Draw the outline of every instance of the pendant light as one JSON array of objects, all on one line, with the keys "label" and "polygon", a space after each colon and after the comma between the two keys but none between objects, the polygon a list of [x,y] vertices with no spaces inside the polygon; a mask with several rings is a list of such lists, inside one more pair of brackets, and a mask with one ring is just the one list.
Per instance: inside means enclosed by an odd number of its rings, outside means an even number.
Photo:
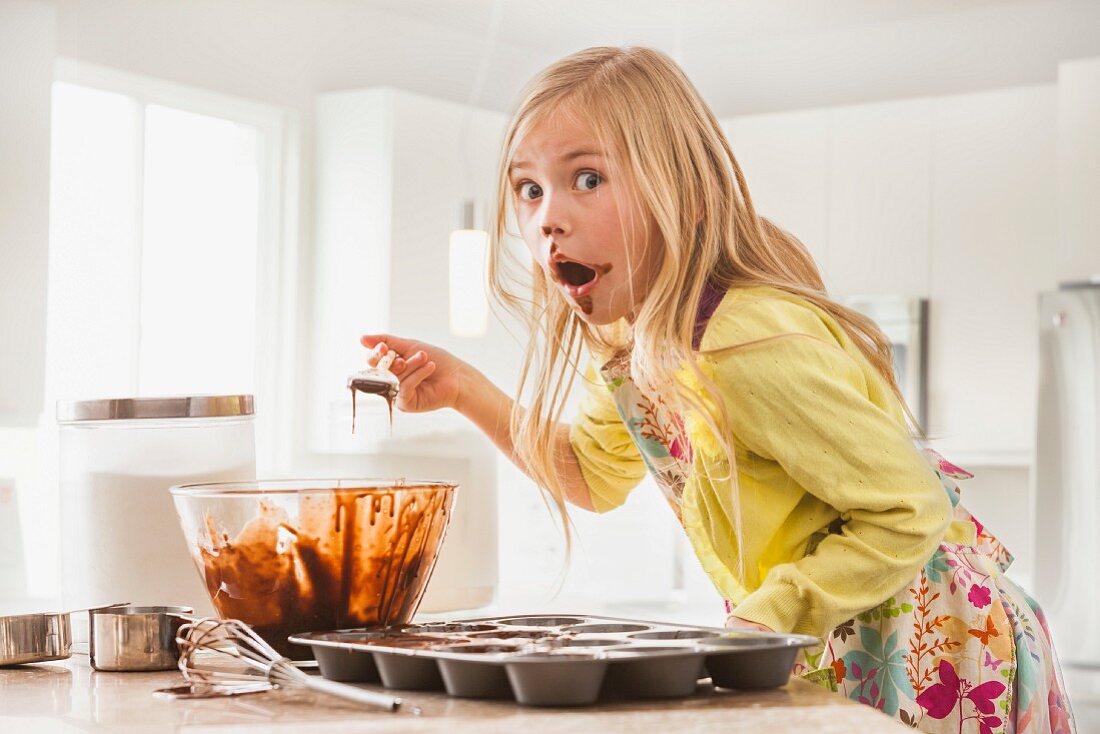
[{"label": "pendant light", "polygon": [[489,307],[485,289],[489,236],[484,227],[477,202],[471,198],[461,203],[458,227],[450,234],[449,251],[449,297],[450,331],[454,337],[481,337],[487,333]]},{"label": "pendant light", "polygon": [[[487,332],[489,307],[487,293],[487,263],[489,240],[484,209],[479,198],[468,198],[461,202],[456,229],[451,232],[449,243],[449,297],[450,331],[453,336],[471,338],[484,336]],[[503,0],[494,0],[490,10],[485,41],[466,107],[463,112],[459,135],[459,142],[463,173],[467,180],[467,190],[477,197],[478,189],[470,152],[469,130],[471,110],[477,107],[491,64],[491,58],[502,21],[504,6]]]}]

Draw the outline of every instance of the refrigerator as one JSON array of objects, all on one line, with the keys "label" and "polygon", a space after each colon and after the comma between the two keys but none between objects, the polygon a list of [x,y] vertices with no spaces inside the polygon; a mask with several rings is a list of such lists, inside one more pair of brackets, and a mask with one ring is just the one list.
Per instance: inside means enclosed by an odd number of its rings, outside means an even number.
[{"label": "refrigerator", "polygon": [[874,320],[890,343],[893,355],[893,366],[899,388],[909,407],[920,425],[927,431],[928,401],[928,339],[929,303],[927,299],[909,297],[898,295],[880,295],[876,296],[850,296],[839,299],[846,305]]},{"label": "refrigerator", "polygon": [[1036,575],[1034,594],[1046,613],[1061,660],[1068,665],[1100,667],[1100,514],[1100,294],[1100,279],[1088,282],[1062,284],[1057,291],[1040,293],[1039,366],[1035,468]]}]

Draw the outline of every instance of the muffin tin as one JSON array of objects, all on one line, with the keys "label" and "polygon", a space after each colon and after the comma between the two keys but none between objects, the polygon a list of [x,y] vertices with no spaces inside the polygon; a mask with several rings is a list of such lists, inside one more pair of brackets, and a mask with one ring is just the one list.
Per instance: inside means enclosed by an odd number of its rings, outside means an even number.
[{"label": "muffin tin", "polygon": [[726,629],[584,615],[524,615],[416,624],[388,629],[352,629],[292,635],[289,642],[311,646],[323,676],[334,681],[378,683],[393,689],[444,691],[455,697],[515,700],[527,706],[572,706],[592,704],[601,698],[672,698],[694,694],[699,680],[707,677],[716,688],[763,689],[785,685],[799,649],[820,644],[811,636],[756,632],[735,632]]}]

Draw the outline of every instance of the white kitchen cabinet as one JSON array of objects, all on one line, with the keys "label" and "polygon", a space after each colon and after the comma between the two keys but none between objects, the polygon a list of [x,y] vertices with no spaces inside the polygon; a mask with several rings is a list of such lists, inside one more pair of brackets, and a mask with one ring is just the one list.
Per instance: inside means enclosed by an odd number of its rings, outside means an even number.
[{"label": "white kitchen cabinet", "polygon": [[928,285],[931,99],[920,99],[834,108],[830,112],[828,236],[829,266],[829,287],[840,296],[897,294],[909,296],[926,296]]},{"label": "white kitchen cabinet", "polygon": [[1062,281],[1079,281],[1100,275],[1100,192],[1100,57],[1060,63],[1058,75],[1058,146],[1059,242],[1059,258],[1058,279]]},{"label": "white kitchen cabinet", "polygon": [[945,452],[1028,452],[1033,443],[1038,362],[1038,292],[1055,287],[1056,209],[1055,173],[1056,149],[1056,90],[1050,85],[938,98],[934,103],[931,217],[931,309],[929,393],[930,432]]},{"label": "white kitchen cabinet", "polygon": [[740,117],[729,120],[724,126],[735,156],[746,177],[748,189],[758,213],[768,218],[801,240],[807,247],[823,272],[828,272],[828,166],[830,115],[827,110],[811,110],[797,112]]}]

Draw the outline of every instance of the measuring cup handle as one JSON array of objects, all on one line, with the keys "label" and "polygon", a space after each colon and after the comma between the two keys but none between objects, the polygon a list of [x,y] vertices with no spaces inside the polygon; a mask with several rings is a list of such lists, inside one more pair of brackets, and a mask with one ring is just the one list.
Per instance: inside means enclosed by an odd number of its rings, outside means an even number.
[{"label": "measuring cup handle", "polygon": [[96,612],[119,607],[129,606],[131,602],[128,601],[124,602],[120,602],[92,607],[79,609],[68,612],[70,614],[74,614],[82,612],[86,612],[90,615]]},{"label": "measuring cup handle", "polygon": [[193,613],[175,612],[164,612],[165,616],[181,619],[190,622],[200,621],[207,618]]}]

